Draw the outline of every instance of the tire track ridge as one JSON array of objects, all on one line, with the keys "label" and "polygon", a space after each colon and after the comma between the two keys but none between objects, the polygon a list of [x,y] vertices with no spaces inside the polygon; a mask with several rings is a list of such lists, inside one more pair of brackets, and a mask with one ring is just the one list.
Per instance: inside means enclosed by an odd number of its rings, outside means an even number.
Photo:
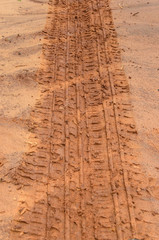
[{"label": "tire track ridge", "polygon": [[[47,193],[46,199],[47,197],[46,202],[47,206],[46,213],[46,218],[45,235],[45,240],[49,239],[48,238],[49,225],[48,227],[49,220],[49,216],[48,214],[49,208],[49,197],[48,199],[49,191],[49,185],[50,171],[52,155],[51,153],[52,151],[52,139],[51,137],[53,133],[54,124],[53,121],[53,116],[55,109],[55,92],[56,91],[52,90],[52,86],[51,89],[53,92],[52,93],[52,98],[50,110],[51,112],[51,119],[50,136],[50,156],[48,166],[48,177],[47,184],[46,195]],[[56,57],[57,51],[57,43],[55,43],[55,47],[54,60],[53,62],[54,66],[54,74],[53,81],[56,82],[56,61],[57,61],[56,59],[57,55]],[[51,13],[54,14],[55,14],[55,12]],[[55,23],[55,18],[54,21]]]},{"label": "tire track ridge", "polygon": [[[82,29],[83,27],[80,22],[80,29],[79,33],[81,41],[81,76],[81,80],[84,102],[84,112],[86,128],[85,131],[86,131],[87,143],[86,152],[87,158],[87,165],[90,165],[91,160],[90,151],[89,131],[88,119],[87,106],[86,94],[84,90],[84,74],[85,70],[84,63],[84,58],[83,53],[84,51],[83,46]],[[84,239],[85,239],[89,236],[91,240],[92,236],[95,240],[95,227],[94,217],[92,222],[93,226],[91,230],[93,230],[90,236],[90,232],[88,228],[87,227],[87,231],[84,231],[83,238]],[[90,172],[87,178],[87,181],[89,185],[90,189],[86,188],[85,190],[90,192],[90,196],[92,196],[92,189],[90,185]],[[78,4],[79,8],[78,16],[81,16],[82,18],[82,11],[81,5],[79,1],[80,0],[78,0]],[[85,214],[87,214],[86,211],[86,205],[85,206]],[[86,5],[86,3],[84,3],[82,6],[84,9],[84,4]],[[86,192],[85,194],[85,202],[86,200]],[[93,199],[89,199],[90,202]],[[86,226],[86,221],[85,223],[85,228]],[[90,225],[89,223],[89,229],[90,227],[91,223]],[[92,215],[90,211],[89,214],[91,214]],[[78,19],[81,20],[81,18]],[[86,168],[85,169],[86,171]],[[85,203],[86,204],[86,201]],[[88,202],[87,203],[88,205]]]},{"label": "tire track ridge", "polygon": [[[86,135],[88,140],[87,141],[87,148],[86,148],[88,160],[88,164],[90,165],[91,159],[90,151],[90,147],[89,128],[88,118],[87,105],[87,100],[86,93],[84,89],[85,85],[84,81],[85,75],[84,57],[83,37],[82,36],[82,28],[84,28],[85,27],[81,24],[80,23],[81,29],[80,29],[81,47],[81,53],[82,75],[82,79],[83,91],[85,106],[85,112],[86,130]],[[91,212],[88,213],[91,214],[91,218],[92,222],[89,225],[90,231],[88,228],[88,233],[84,233],[86,234],[85,238],[86,237],[90,236],[88,237],[95,239],[95,221],[94,216],[91,209]],[[79,0],[78,0],[79,6],[80,15],[82,19],[85,10],[83,9],[87,8],[87,4],[85,0],[83,4],[82,3],[80,4]],[[90,173],[89,173],[87,181],[89,180],[89,188],[85,189],[88,191],[86,192],[90,192],[90,197],[89,201],[92,202],[92,191],[90,175]],[[82,23],[84,23],[85,22],[81,19]],[[87,220],[88,222],[88,218],[87,216]],[[91,202],[91,207],[92,205],[92,203]],[[91,229],[91,234],[90,232]],[[88,199],[87,200],[88,202]],[[85,210],[86,212],[86,209]],[[87,215],[87,212],[86,213]],[[87,224],[88,226],[88,223]]]},{"label": "tire track ridge", "polygon": [[68,77],[67,79],[68,71],[69,53],[69,43],[70,39],[69,34],[69,0],[66,0],[67,14],[67,31],[66,46],[65,65],[65,116],[64,114],[65,122],[65,152],[64,159],[65,157],[64,170],[64,215],[65,213],[64,220],[64,239],[66,240],[70,240],[70,214],[68,202],[66,200],[68,197],[69,199],[69,177],[67,176],[68,172],[69,157],[69,153],[68,151],[69,147],[69,143],[68,138],[69,138],[68,119]]},{"label": "tire track ridge", "polygon": [[[46,219],[45,234],[45,240],[49,239],[48,238],[48,220],[49,222],[48,217],[48,210],[49,202],[48,198],[49,192],[49,184],[50,172],[51,156],[51,146],[52,144],[50,140],[50,156],[48,166],[48,174],[47,179],[48,177],[47,182],[46,186],[47,185],[46,193],[47,197],[46,195],[46,202],[47,206],[46,209],[47,207],[46,212]],[[54,93],[53,93],[51,106],[52,114],[53,114],[54,107],[55,101],[54,97]],[[53,118],[51,115],[51,122],[50,135],[51,135],[53,127],[52,122]]]},{"label": "tire track ridge", "polygon": [[[89,25],[87,25],[87,32],[85,29],[85,42],[87,38],[87,40],[91,46],[90,45],[90,50],[85,51],[85,55],[89,54],[89,61],[85,60],[87,70],[86,68],[87,75],[84,77],[89,80],[84,84],[88,87],[88,94],[86,94],[87,109],[89,110],[89,114],[86,113],[89,130],[88,130],[91,136],[91,149],[92,147],[90,159],[92,167],[92,176],[98,181],[100,180],[101,183],[98,188],[102,190],[97,190],[97,184],[93,180],[92,184],[95,192],[91,194],[95,199],[97,196],[97,200],[94,200],[94,210],[98,208],[99,213],[94,211],[94,239],[102,238],[103,239],[109,239],[111,233],[114,240],[114,235],[111,230],[107,230],[108,226],[106,224],[107,219],[109,219],[108,214],[112,214],[107,210],[107,216],[101,216],[101,208],[104,212],[104,202],[108,201],[107,197],[105,196],[105,192],[107,188],[106,182],[103,182],[105,177],[104,173],[99,173],[96,171],[102,171],[100,169],[99,162],[105,169],[105,163],[104,159],[106,159],[106,151],[101,151],[101,147],[97,147],[105,142],[103,133],[101,133],[103,116],[100,105],[102,99],[100,99],[101,95],[100,84],[96,79],[98,79],[98,73],[92,71],[97,68],[97,48],[96,41],[92,40],[96,38],[91,22],[89,22]],[[91,8],[90,2],[86,4],[87,11],[91,14]],[[101,154],[100,158],[95,156],[96,155]],[[87,24],[90,20],[92,19],[87,19]],[[94,48],[95,52],[93,52],[91,48]],[[97,117],[102,118],[100,121]],[[110,179],[109,181],[109,188],[110,186]],[[98,196],[96,195],[99,191]],[[92,149],[95,148],[95,150]],[[96,120],[96,125],[95,123]],[[93,129],[90,128],[95,128]],[[110,225],[113,223],[109,224]]]},{"label": "tire track ridge", "polygon": [[[121,223],[120,218],[118,212],[119,214],[119,204],[117,196],[117,193],[115,191],[116,187],[114,186],[113,179],[112,174],[113,176],[113,159],[112,159],[110,154],[108,153],[110,152],[109,148],[109,144],[108,135],[111,135],[109,129],[108,125],[109,119],[107,123],[106,117],[105,110],[107,107],[105,106],[105,102],[103,102],[104,108],[103,107],[105,122],[105,134],[107,141],[106,147],[107,151],[108,161],[109,168],[111,180],[110,183],[112,192],[114,207],[115,211],[116,221],[115,228],[116,226],[116,232],[119,240],[120,240],[124,239],[122,237]],[[102,78],[100,69],[102,65],[101,63],[99,53],[100,55],[99,42],[99,41],[97,37],[96,36],[97,52],[98,64],[99,72],[99,76],[102,81]],[[93,9],[93,1],[92,3],[92,11]],[[96,29],[96,33],[97,35],[97,31]]]},{"label": "tire track ridge", "polygon": [[[108,75],[111,90],[111,94],[113,102],[113,109],[115,117],[115,119],[116,131],[118,139],[118,144],[121,161],[122,165],[123,173],[123,177],[124,185],[127,197],[128,203],[127,205],[129,213],[131,225],[132,231],[132,237],[135,237],[136,233],[136,226],[132,202],[131,197],[128,191],[129,187],[128,184],[128,180],[127,173],[124,167],[123,168],[124,157],[121,146],[120,141],[119,133],[120,131],[118,125],[119,120],[118,119],[118,115],[117,110],[115,106],[116,103],[115,98],[115,93],[112,81],[111,79],[112,79],[110,71],[108,66],[107,65]],[[101,25],[104,25],[102,23],[103,22],[101,16],[99,8],[99,0],[97,0],[98,9],[100,17],[101,22]],[[109,53],[108,47],[106,42],[105,41],[106,48],[105,52],[106,51]],[[108,58],[106,53],[106,62],[108,62]],[[103,39],[105,39],[104,34],[105,36],[104,30],[103,32]],[[102,31],[104,29],[103,26],[102,27]],[[120,235],[121,237],[121,234]]]},{"label": "tire track ridge", "polygon": [[79,68],[81,64],[80,55],[79,57],[78,51],[80,47],[79,42],[79,4],[79,0],[77,0],[77,10],[76,12],[77,18],[75,31],[76,37],[76,60],[75,58],[76,64],[76,101],[77,115],[78,133],[78,157],[80,160],[80,176],[79,174],[80,188],[81,193],[80,196],[80,202],[81,220],[81,238],[82,240],[85,233],[85,227],[84,229],[85,224],[84,217],[83,218],[84,212],[84,188],[84,167],[83,154],[83,150],[81,136],[81,131],[82,131],[80,126],[81,122],[80,101],[80,86],[78,85],[81,85],[80,79],[81,73]]},{"label": "tire track ridge", "polygon": [[[46,223],[45,236],[45,240],[49,239],[48,238],[48,220],[49,222],[48,215],[48,211],[49,201],[48,197],[49,191],[49,183],[51,162],[52,154],[51,155],[52,149],[52,142],[51,138],[54,126],[53,120],[53,116],[55,108],[55,92],[53,91],[52,95],[51,110],[50,108],[51,112],[51,120],[50,135],[50,156],[48,166],[48,173],[47,188],[46,192],[47,196],[47,203],[46,218]],[[56,50],[55,52],[55,57],[54,78],[55,83],[56,81]],[[55,47],[56,49],[57,51],[57,46]]]}]

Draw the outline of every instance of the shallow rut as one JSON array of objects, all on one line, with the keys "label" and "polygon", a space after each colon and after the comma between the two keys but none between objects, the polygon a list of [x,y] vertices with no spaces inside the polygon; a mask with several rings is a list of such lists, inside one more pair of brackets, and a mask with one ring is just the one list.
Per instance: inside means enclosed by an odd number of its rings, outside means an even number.
[{"label": "shallow rut", "polygon": [[[33,143],[30,152],[26,154],[21,164],[11,175],[15,184],[20,185],[21,197],[18,210],[12,225],[11,234],[11,239],[44,240],[76,240],[80,239],[123,240],[141,236],[149,240],[149,233],[145,231],[147,226],[138,216],[146,213],[137,206],[138,196],[147,193],[137,194],[137,184],[143,185],[143,176],[140,170],[136,170],[136,165],[133,154],[136,138],[136,131],[131,112],[131,105],[129,99],[129,87],[122,68],[116,34],[113,23],[108,0],[50,0],[47,24],[46,24],[41,67],[37,75],[37,80],[41,87],[41,99],[37,102],[36,107],[32,114],[32,125],[30,129]],[[132,179],[133,172],[135,177]]]}]

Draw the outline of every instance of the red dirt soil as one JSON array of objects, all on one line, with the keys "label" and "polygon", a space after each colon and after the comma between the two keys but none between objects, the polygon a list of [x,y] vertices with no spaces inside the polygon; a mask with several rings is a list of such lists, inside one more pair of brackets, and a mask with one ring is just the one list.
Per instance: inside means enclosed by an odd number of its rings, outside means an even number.
[{"label": "red dirt soil", "polygon": [[11,184],[16,190],[17,201],[14,207],[16,212],[11,223],[9,239],[14,240],[81,240],[128,240],[132,239],[147,240],[154,240],[159,238],[158,229],[159,213],[155,209],[152,197],[153,193],[138,157],[137,133],[133,118],[129,94],[129,86],[121,64],[120,52],[111,12],[109,0],[54,0],[50,0],[47,22],[44,33],[43,53],[41,59],[41,66],[37,74],[36,80],[40,86],[40,98],[36,103],[35,107],[31,114],[30,120],[27,124],[30,134],[28,151],[17,165],[1,178],[1,186],[5,189],[6,184]]}]

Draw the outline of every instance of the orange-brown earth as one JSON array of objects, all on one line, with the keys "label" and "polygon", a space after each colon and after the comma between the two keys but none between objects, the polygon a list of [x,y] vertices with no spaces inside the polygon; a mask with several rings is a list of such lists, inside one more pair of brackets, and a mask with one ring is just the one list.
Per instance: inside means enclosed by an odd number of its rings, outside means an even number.
[{"label": "orange-brown earth", "polygon": [[[41,63],[39,69],[34,65],[34,69],[29,71],[22,71],[1,76],[2,94],[1,123],[0,128],[1,132],[0,181],[1,197],[0,222],[1,226],[0,239],[47,240],[93,239],[106,240],[130,240],[135,239],[154,240],[159,238],[159,214],[157,197],[158,191],[154,179],[150,180],[143,166],[144,159],[140,158],[137,130],[134,122],[128,82],[121,61],[121,56],[109,0],[50,0],[49,4],[47,22],[43,33],[44,37],[42,48]],[[30,58],[26,63],[35,64],[32,60],[36,47],[29,48]],[[2,39],[1,47],[13,41],[7,36],[7,40]],[[18,58],[27,52],[25,47],[18,52]],[[34,1],[34,4],[42,4],[43,1]],[[7,68],[3,71],[7,73]]]}]

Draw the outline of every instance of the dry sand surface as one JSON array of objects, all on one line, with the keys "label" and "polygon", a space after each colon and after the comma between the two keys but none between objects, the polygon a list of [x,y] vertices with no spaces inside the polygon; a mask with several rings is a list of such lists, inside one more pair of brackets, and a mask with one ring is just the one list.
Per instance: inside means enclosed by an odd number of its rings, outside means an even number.
[{"label": "dry sand surface", "polygon": [[133,2],[129,0],[119,1],[121,0],[112,0],[111,2],[116,30],[118,34],[118,39],[122,52],[122,63],[128,79],[129,81],[131,96],[135,118],[138,130],[139,138],[142,154],[143,164],[148,174],[158,182],[159,152],[159,106],[158,102],[159,98],[159,16],[159,4],[158,0],[153,0],[149,1],[145,0],[134,0]]},{"label": "dry sand surface", "polygon": [[[35,103],[36,100],[39,96],[39,91],[37,83],[35,81],[35,77],[38,66],[39,68],[43,36],[42,31],[45,27],[47,11],[48,7],[45,0],[38,1],[22,0],[23,1],[11,0],[6,1],[2,0],[0,2],[0,178],[3,178],[8,173],[9,169],[15,168],[19,163],[22,158],[22,154],[28,149],[27,145],[29,134],[28,129],[30,112]],[[18,196],[16,187],[10,184],[3,183],[0,187],[0,239],[3,240],[9,239],[10,222],[16,211]]]},{"label": "dry sand surface", "polygon": [[146,174],[149,178],[149,185],[152,190],[152,200],[156,209],[159,209],[159,135],[159,106],[158,102],[159,98],[159,20],[159,2],[156,0],[149,1],[145,0],[131,1],[127,0],[123,1],[118,1],[112,0],[111,5],[119,43],[122,50],[122,63],[128,79],[130,87],[131,98],[133,106],[133,110],[137,127],[141,161],[142,165],[146,172]]},{"label": "dry sand surface", "polygon": [[158,160],[159,142],[158,100],[159,88],[158,76],[159,72],[158,60],[159,56],[158,41],[159,22],[158,24],[159,6],[157,0],[146,1],[114,0],[78,0],[74,1],[68,0],[10,0],[6,1],[1,0],[0,5],[0,154],[0,240],[123,240],[159,240],[159,180],[158,176],[159,166]]}]

